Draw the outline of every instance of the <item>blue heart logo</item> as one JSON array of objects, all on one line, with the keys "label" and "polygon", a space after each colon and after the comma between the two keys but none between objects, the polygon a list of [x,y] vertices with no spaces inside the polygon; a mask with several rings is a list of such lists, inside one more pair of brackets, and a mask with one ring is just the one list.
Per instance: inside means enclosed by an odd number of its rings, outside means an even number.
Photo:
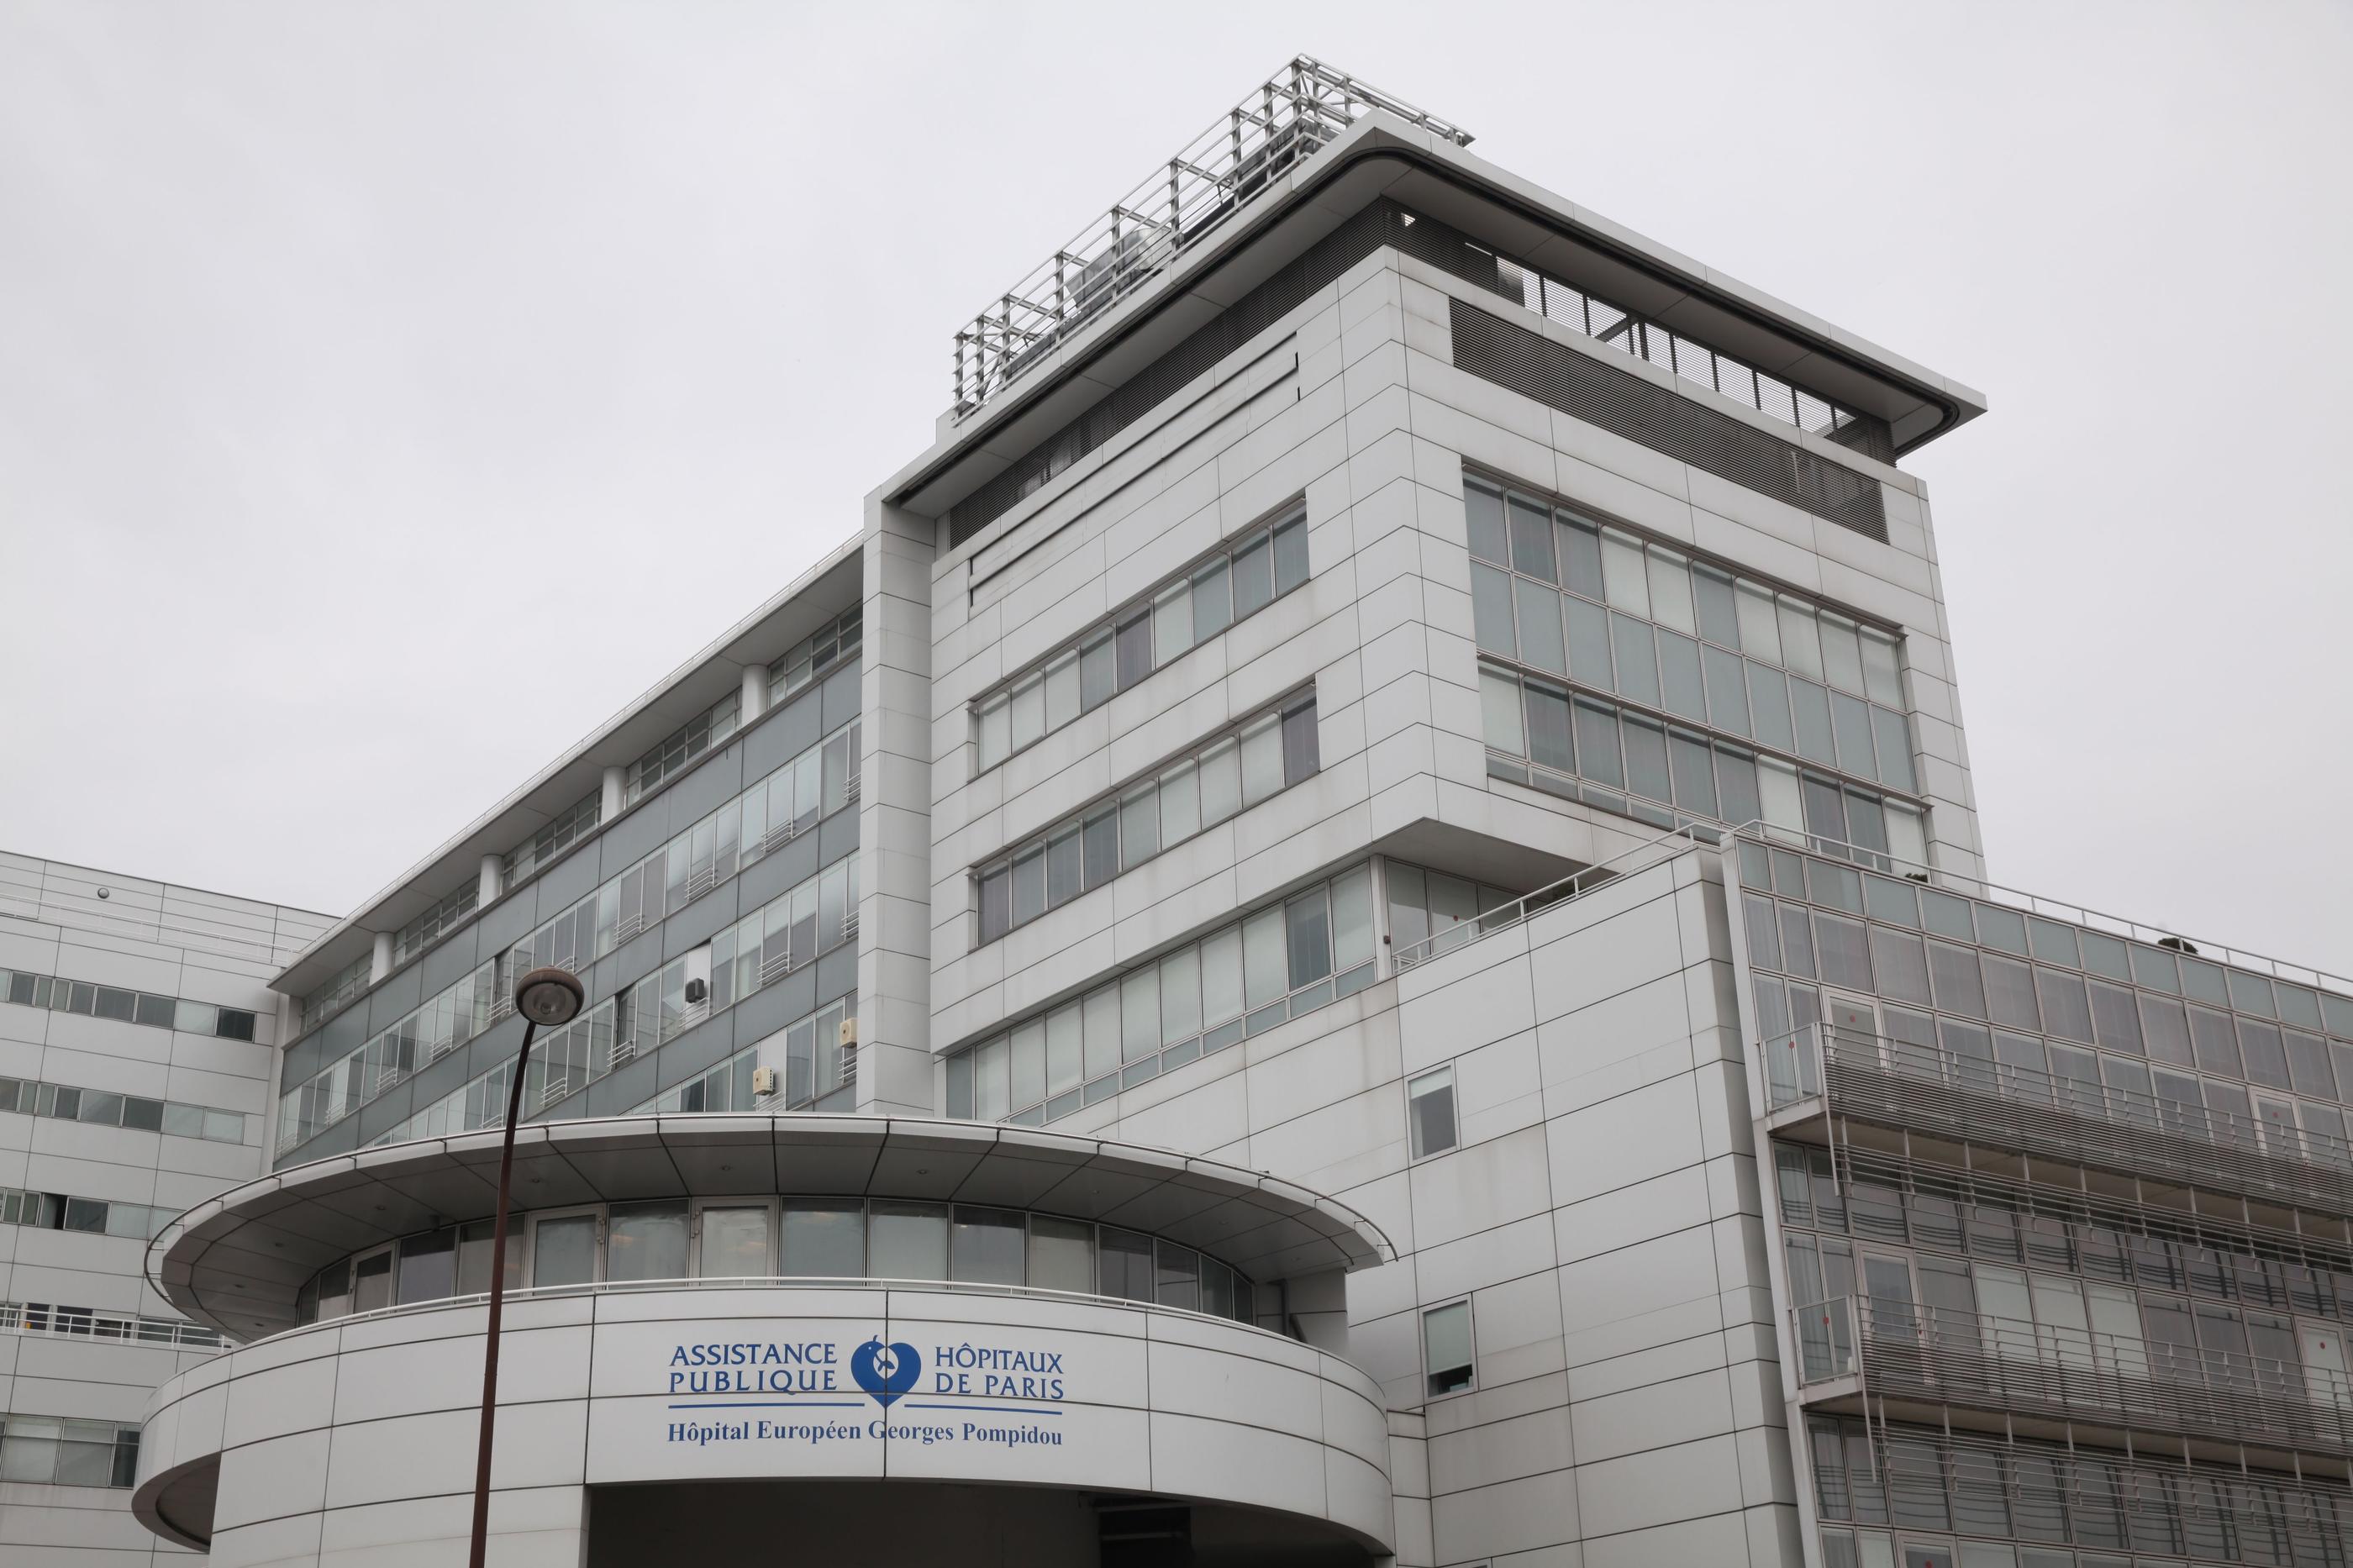
[{"label": "blue heart logo", "polygon": [[900,1342],[885,1345],[877,1337],[860,1346],[851,1357],[850,1371],[854,1381],[885,1408],[914,1386],[921,1372],[921,1358],[914,1347]]}]

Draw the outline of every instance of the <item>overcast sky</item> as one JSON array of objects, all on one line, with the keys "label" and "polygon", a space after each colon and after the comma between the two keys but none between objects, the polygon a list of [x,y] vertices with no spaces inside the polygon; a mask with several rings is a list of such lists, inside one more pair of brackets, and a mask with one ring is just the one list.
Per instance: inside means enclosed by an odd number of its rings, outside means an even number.
[{"label": "overcast sky", "polygon": [[952,331],[1292,55],[1303,49],[1466,127],[1502,166],[1987,392],[1993,412],[1905,462],[1931,486],[1989,863],[1997,879],[2318,966],[2353,972],[2346,673],[2353,643],[2353,546],[2343,453],[2352,420],[2352,10],[2340,4],[1854,5],[1026,5],[114,4],[0,0],[0,847],[345,913],[859,526],[862,494],[923,447],[946,398]]}]

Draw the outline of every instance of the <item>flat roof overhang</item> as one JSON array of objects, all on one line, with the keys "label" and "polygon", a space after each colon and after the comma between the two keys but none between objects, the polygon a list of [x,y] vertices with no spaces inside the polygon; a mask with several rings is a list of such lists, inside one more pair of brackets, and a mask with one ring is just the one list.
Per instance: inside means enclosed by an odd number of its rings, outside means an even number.
[{"label": "flat roof overhang", "polygon": [[738,689],[744,668],[772,663],[860,596],[863,531],[837,546],[805,573],[562,754],[472,823],[323,932],[271,982],[272,989],[299,997],[371,950],[375,932],[396,931],[477,877],[481,856],[510,851],[554,816],[600,788],[604,767],[631,763],[670,733]]},{"label": "flat roof overhang", "polygon": [[[1040,1211],[1147,1231],[1206,1251],[1260,1279],[1370,1267],[1394,1259],[1396,1250],[1375,1223],[1348,1206],[1269,1174],[1163,1150],[1039,1130],[955,1121],[794,1113],[617,1118],[530,1124],[518,1131],[513,1190],[516,1211],[645,1199],[775,1194],[923,1199]],[[183,1214],[150,1243],[148,1279],[182,1313],[242,1342],[295,1326],[296,1292],[324,1265],[396,1237],[492,1216],[501,1134],[490,1131],[373,1148],[289,1169],[238,1186]]]},{"label": "flat roof overhang", "polygon": [[875,492],[888,503],[935,518],[1030,451],[1376,199],[1385,196],[1457,228],[1506,258],[1578,286],[1850,407],[1887,420],[1902,453],[1984,413],[1984,395],[1552,194],[1389,113],[1375,110],[1276,181],[1166,270],[1049,354],[968,416],[941,416],[936,443]]}]

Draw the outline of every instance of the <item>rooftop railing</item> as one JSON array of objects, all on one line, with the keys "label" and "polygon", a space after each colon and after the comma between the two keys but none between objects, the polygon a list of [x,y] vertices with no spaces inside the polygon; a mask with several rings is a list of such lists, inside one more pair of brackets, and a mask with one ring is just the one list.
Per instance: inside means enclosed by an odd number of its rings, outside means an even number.
[{"label": "rooftop railing", "polygon": [[1380,110],[1461,145],[1471,142],[1470,133],[1319,61],[1302,55],[1184,148],[955,334],[953,407],[959,417],[973,412],[1074,333],[1165,268],[1277,178],[1336,137],[1365,112]]},{"label": "rooftop railing", "polygon": [[[2353,979],[2209,942],[2190,942],[2173,931],[1895,857],[1883,850],[1852,845],[1754,820],[1724,829],[1694,820],[1609,859],[1577,872],[1418,943],[1395,950],[1392,967],[1400,971],[1484,935],[1512,928],[1544,909],[1590,891],[1639,863],[1647,864],[1690,846],[1717,846],[1728,838],[1763,848],[1792,849],[1827,858],[2090,930],[2179,952],[2340,997],[2353,997]],[[1759,882],[1751,890],[1770,890]]]},{"label": "rooftop railing", "polygon": [[2038,1412],[2170,1432],[2220,1435],[2353,1454],[2353,1381],[2342,1371],[2247,1353],[2145,1340],[2137,1335],[2033,1322],[1882,1297],[1840,1300],[1791,1310],[1801,1388],[1859,1373],[1873,1396],[1914,1397],[2010,1411]]},{"label": "rooftop railing", "polygon": [[1732,837],[1764,847],[1793,849],[1839,859],[2054,921],[2179,952],[2345,997],[2353,997],[2353,978],[2254,953],[2201,937],[2192,940],[2183,933],[1893,856],[1883,849],[1856,846],[1753,820],[1729,830]]},{"label": "rooftop railing", "polygon": [[1835,1112],[1898,1126],[1997,1142],[2005,1148],[2133,1173],[2151,1173],[2240,1194],[2318,1204],[2353,1214],[2353,1144],[2342,1138],[2197,1105],[1819,1023],[1760,1045],[1768,1110],[1777,1110],[1820,1098]]}]

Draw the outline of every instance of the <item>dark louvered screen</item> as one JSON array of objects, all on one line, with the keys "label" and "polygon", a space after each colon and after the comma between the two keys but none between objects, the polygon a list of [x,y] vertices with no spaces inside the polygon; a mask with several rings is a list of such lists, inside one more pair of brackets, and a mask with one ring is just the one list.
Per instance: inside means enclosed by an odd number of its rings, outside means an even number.
[{"label": "dark louvered screen", "polygon": [[1880,482],[1614,366],[1459,300],[1451,300],[1453,363],[1463,371],[1721,478],[1883,542],[1888,538]]}]

